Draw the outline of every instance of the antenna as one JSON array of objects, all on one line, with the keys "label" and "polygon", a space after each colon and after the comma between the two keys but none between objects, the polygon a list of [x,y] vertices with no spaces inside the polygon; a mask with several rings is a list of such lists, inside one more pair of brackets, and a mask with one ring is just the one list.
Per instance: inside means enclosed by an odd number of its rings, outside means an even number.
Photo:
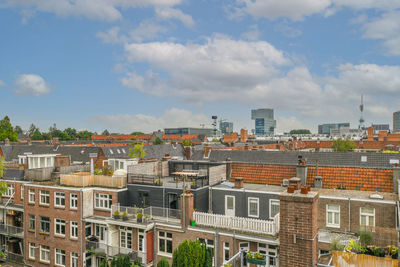
[{"label": "antenna", "polygon": [[215,115],[212,116],[213,122],[212,124],[214,128],[213,131],[213,135],[216,136],[217,130],[217,116]]},{"label": "antenna", "polygon": [[364,129],[364,123],[365,121],[363,117],[364,106],[363,101],[363,95],[361,95],[361,103],[359,107],[361,114],[359,121],[359,129]]}]

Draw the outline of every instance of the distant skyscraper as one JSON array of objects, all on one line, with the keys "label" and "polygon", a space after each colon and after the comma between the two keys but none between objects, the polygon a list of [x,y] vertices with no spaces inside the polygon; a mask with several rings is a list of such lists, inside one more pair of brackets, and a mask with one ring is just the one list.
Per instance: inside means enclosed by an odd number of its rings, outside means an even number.
[{"label": "distant skyscraper", "polygon": [[221,121],[220,122],[219,127],[222,134],[232,134],[233,132],[233,122]]},{"label": "distant skyscraper", "polygon": [[333,130],[338,130],[342,127],[350,127],[350,123],[332,123],[330,124],[326,124],[318,125],[318,134],[323,134],[330,135],[332,129]]},{"label": "distant skyscraper", "polygon": [[258,135],[273,135],[276,127],[276,120],[274,120],[274,110],[272,109],[254,109],[256,110],[251,110],[251,119],[256,121],[255,122],[255,134]]},{"label": "distant skyscraper", "polygon": [[400,132],[400,111],[398,111],[393,113],[393,132]]}]

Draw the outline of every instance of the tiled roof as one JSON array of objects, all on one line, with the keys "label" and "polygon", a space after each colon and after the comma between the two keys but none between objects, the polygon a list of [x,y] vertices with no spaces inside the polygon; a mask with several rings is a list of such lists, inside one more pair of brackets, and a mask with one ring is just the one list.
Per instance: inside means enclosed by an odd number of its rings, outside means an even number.
[{"label": "tiled roof", "polygon": [[117,139],[128,140],[133,139],[133,138],[137,140],[147,140],[151,139],[152,135],[92,135],[92,140],[105,140],[112,139],[119,140]]},{"label": "tiled roof", "polygon": [[162,135],[162,139],[165,140],[179,140],[181,138],[180,135],[176,134],[175,135],[173,134],[164,135],[166,134]]},{"label": "tiled roof", "polygon": [[281,185],[284,178],[285,179],[289,179],[296,176],[296,166],[273,165],[261,164],[252,164],[232,163],[232,178],[239,177],[243,177],[245,183],[255,183],[275,185]]}]

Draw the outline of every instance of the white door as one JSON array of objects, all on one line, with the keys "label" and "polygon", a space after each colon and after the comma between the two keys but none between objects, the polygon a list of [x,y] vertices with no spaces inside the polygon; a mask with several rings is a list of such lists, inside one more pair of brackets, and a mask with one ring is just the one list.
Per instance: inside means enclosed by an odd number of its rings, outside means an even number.
[{"label": "white door", "polygon": [[225,198],[225,215],[234,217],[235,215],[235,197],[230,195],[226,195]]}]

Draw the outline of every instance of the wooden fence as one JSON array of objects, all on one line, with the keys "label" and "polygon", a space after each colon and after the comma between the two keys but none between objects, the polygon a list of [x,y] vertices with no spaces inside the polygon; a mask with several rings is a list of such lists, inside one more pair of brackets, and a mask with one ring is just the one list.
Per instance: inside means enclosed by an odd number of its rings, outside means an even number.
[{"label": "wooden fence", "polygon": [[60,183],[63,185],[82,187],[91,186],[97,186],[113,188],[122,188],[126,187],[126,182],[127,178],[125,177],[115,177],[99,175],[88,175],[72,174],[70,175],[61,175],[60,179]]},{"label": "wooden fence", "polygon": [[333,260],[332,265],[336,267],[372,267],[370,266],[377,267],[398,267],[399,263],[397,259],[393,259],[390,257],[377,257],[369,255],[338,251],[332,251]]}]

